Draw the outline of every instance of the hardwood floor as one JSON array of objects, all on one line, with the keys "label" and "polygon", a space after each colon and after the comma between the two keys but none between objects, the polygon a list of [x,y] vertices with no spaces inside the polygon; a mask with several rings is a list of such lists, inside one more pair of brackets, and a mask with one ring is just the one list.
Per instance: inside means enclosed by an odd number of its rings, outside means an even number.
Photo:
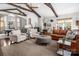
[{"label": "hardwood floor", "polygon": [[2,49],[0,47],[0,56],[3,56]]},{"label": "hardwood floor", "polygon": [[56,41],[51,40],[53,41],[52,42],[50,45],[46,46],[41,46],[36,44],[35,41],[37,40],[33,39],[29,39],[31,40],[26,40],[22,42],[18,43],[12,44],[9,46],[4,47],[0,48],[3,50],[1,50],[0,51],[2,51],[2,55],[5,56],[57,56],[56,52],[57,46],[57,45]]}]

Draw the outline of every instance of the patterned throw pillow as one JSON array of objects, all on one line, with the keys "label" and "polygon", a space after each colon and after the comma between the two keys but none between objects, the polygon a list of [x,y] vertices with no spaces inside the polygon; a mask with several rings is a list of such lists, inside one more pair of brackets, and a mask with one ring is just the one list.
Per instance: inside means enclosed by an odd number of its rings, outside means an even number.
[{"label": "patterned throw pillow", "polygon": [[67,34],[65,38],[70,39],[71,39],[71,40],[75,38],[76,34],[75,32],[71,31],[71,33]]}]

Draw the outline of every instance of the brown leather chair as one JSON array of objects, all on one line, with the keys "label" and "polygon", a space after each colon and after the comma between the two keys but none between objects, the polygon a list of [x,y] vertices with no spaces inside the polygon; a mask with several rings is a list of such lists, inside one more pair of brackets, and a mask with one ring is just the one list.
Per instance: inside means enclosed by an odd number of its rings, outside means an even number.
[{"label": "brown leather chair", "polygon": [[68,30],[56,29],[58,30],[53,30],[53,33],[51,34],[52,40],[54,40],[58,41],[60,37],[61,38],[62,38],[66,35],[67,31]]},{"label": "brown leather chair", "polygon": [[[79,55],[79,34],[77,34],[73,40],[72,39],[71,46],[68,48],[64,48],[71,51],[73,53],[71,54],[78,55]],[[62,48],[66,45],[63,44],[59,44],[59,47]]]},{"label": "brown leather chair", "polygon": [[71,47],[72,51],[75,53],[79,54],[79,34],[77,35],[76,36],[72,42]]},{"label": "brown leather chair", "polygon": [[[65,50],[68,50],[72,52],[72,55],[78,55],[79,56],[79,34],[78,35],[76,35],[76,37],[72,40],[72,42],[71,42],[71,46],[68,46],[63,44],[58,44],[59,48],[63,49],[64,48]],[[66,47],[65,46],[66,46]],[[65,47],[65,48],[64,48]]]}]

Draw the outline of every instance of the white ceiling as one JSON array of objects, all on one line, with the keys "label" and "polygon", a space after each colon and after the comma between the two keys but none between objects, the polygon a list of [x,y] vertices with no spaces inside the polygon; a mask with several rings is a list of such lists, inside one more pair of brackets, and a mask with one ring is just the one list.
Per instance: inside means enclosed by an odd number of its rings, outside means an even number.
[{"label": "white ceiling", "polygon": [[55,7],[54,8],[56,11],[58,15],[68,14],[72,13],[79,12],[79,3],[59,3],[55,4],[51,4]]},{"label": "white ceiling", "polygon": [[[52,7],[53,6],[55,10],[58,15],[63,15],[73,13],[79,12],[79,3],[52,3]],[[31,4],[38,7],[38,8],[33,9],[40,15],[46,17],[50,17],[55,16],[51,9],[42,3],[34,3],[36,4]],[[11,9],[16,8],[12,6],[7,4],[0,4],[0,10],[3,9],[10,9],[13,8]],[[28,9],[28,6],[27,8],[25,4],[15,4],[21,6]],[[1,14],[7,14],[4,12],[0,11]],[[28,12],[23,10],[22,11],[27,14],[28,14]],[[16,11],[11,11],[14,12],[19,13]],[[21,10],[21,9],[20,8],[20,10]]]}]

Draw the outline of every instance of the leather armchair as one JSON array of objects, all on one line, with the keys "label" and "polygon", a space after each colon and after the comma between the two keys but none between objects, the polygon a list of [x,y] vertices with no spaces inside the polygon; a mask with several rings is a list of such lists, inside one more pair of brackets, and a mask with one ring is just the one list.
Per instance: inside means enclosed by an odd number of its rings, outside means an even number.
[{"label": "leather armchair", "polygon": [[[61,39],[57,42],[60,43],[61,43],[59,46],[62,48],[65,46],[63,45],[67,45],[71,47],[69,48],[68,48],[72,53],[72,54],[76,54],[79,55],[79,33],[77,32],[78,33],[72,41],[68,41],[64,42],[64,44],[62,44],[62,40],[62,38],[59,38]],[[66,49],[67,49],[67,48],[64,48]]]},{"label": "leather armchair", "polygon": [[74,40],[73,40],[71,44],[71,48],[73,52],[79,54],[79,34],[77,35],[76,36]]}]

